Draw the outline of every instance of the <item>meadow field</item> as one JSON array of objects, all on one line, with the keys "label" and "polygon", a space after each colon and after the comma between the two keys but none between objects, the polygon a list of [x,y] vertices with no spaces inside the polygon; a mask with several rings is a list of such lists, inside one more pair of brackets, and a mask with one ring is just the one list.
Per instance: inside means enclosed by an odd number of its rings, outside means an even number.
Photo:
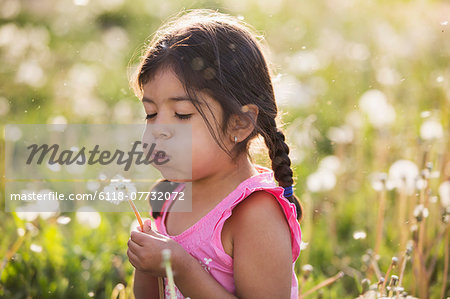
[{"label": "meadow field", "polygon": [[[285,130],[295,177],[295,193],[302,202],[305,212],[302,223],[302,250],[296,265],[301,298],[448,298],[450,294],[450,146],[450,1],[265,0],[181,1],[131,0],[0,0],[0,125],[29,124],[118,124],[143,123],[145,115],[142,105],[129,86],[128,80],[138,61],[144,45],[163,21],[183,9],[210,8],[235,15],[252,25],[264,39],[273,72],[273,82],[280,109],[279,123]],[[97,211],[57,212],[5,212],[5,135],[2,130],[0,146],[0,166],[2,170],[0,193],[0,298],[132,298],[131,290],[133,269],[126,254],[130,230],[137,226],[133,212],[111,213]],[[253,150],[256,163],[270,167],[270,161],[259,139],[254,141]]]}]

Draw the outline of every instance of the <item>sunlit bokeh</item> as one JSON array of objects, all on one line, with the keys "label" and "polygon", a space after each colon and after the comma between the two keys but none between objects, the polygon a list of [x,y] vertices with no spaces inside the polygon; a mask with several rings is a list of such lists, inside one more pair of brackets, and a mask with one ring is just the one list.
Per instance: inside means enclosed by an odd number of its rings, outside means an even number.
[{"label": "sunlit bokeh", "polygon": [[[128,84],[145,45],[162,22],[185,8],[211,8],[237,16],[250,24],[264,37],[273,75],[273,85],[280,112],[279,123],[285,130],[294,172],[295,192],[304,207],[301,254],[295,266],[301,294],[307,294],[309,298],[375,298],[377,293],[388,296],[407,295],[417,298],[446,298],[450,295],[448,279],[450,204],[450,122],[450,3],[446,1],[365,1],[343,0],[293,1],[284,0],[162,1],[132,0],[1,0],[0,8],[0,124],[72,124],[143,123],[144,109]],[[121,295],[131,299],[133,266],[128,262],[126,253],[129,234],[138,225],[131,210],[121,213],[106,213],[85,209],[70,213],[28,211],[24,208],[14,213],[0,211],[0,298],[108,298]],[[19,127],[12,126],[6,136],[2,133],[0,168],[4,169],[5,158],[4,140],[17,141],[23,135]],[[255,161],[267,167],[271,166],[267,153],[256,151]],[[4,207],[4,176],[2,172],[0,203]],[[99,188],[98,182],[89,182],[85,187],[93,192]],[[48,165],[49,172],[60,173],[61,165]],[[66,170],[74,173],[85,170],[78,167]],[[327,285],[314,289],[324,281]],[[147,219],[149,210],[141,215]]]}]

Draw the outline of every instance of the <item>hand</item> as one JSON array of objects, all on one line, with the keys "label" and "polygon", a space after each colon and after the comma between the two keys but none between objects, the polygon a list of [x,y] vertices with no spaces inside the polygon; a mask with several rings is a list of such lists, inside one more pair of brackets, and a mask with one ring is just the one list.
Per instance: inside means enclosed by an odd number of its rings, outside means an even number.
[{"label": "hand", "polygon": [[128,248],[127,253],[130,263],[138,270],[156,276],[166,276],[165,269],[162,263],[162,251],[165,249],[170,249],[171,253],[171,262],[174,275],[179,271],[184,257],[188,254],[181,245],[168,237],[156,232],[151,229],[151,220],[144,221],[144,231],[142,232],[139,226],[138,231],[131,231],[131,236],[128,242]]}]

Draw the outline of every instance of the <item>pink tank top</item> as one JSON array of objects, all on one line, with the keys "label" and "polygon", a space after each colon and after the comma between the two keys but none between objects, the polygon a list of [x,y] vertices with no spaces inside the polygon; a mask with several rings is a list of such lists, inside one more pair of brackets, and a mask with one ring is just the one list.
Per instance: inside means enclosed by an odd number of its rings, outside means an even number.
[{"label": "pink tank top", "polygon": [[[274,179],[272,170],[257,164],[255,166],[259,173],[245,180],[209,212],[197,222],[180,234],[174,236],[168,235],[165,225],[165,221],[168,207],[167,200],[162,208],[162,216],[155,219],[156,228],[160,233],[169,237],[177,242],[188,252],[197,259],[204,269],[208,272],[227,290],[231,293],[235,294],[235,287],[233,275],[233,259],[224,250],[221,240],[221,233],[225,220],[231,216],[232,210],[236,205],[250,195],[254,191],[264,190],[274,195],[280,204],[283,210],[290,227],[292,244],[292,281],[291,298],[298,298],[298,281],[294,269],[296,261],[300,253],[301,231],[300,226],[296,218],[296,207],[283,196],[284,188],[277,185]],[[164,279],[165,291],[165,297],[169,299],[169,289],[167,283],[167,279]],[[177,298],[185,298],[176,287]]]}]

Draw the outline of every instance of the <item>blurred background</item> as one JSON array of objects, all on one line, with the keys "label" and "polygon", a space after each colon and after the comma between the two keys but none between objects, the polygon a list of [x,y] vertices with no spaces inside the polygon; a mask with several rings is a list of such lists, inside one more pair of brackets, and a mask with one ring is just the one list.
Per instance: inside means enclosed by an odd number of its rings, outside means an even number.
[{"label": "blurred background", "polygon": [[[183,9],[210,8],[237,16],[250,24],[263,36],[270,49],[270,60],[275,71],[273,80],[295,173],[295,192],[305,207],[302,251],[296,265],[301,295],[310,298],[355,298],[363,294],[367,299],[376,294],[413,296],[419,298],[445,298],[449,295],[449,240],[450,172],[449,147],[450,67],[450,3],[446,1],[379,1],[333,0],[302,1],[286,0],[161,1],[141,0],[0,0],[0,124],[142,123],[145,116],[143,108],[129,87],[128,79],[138,61],[145,43],[165,20]],[[0,214],[0,298],[114,298],[118,295],[131,298],[132,267],[125,255],[130,230],[136,226],[133,213],[74,212],[70,213],[6,213],[2,207]],[[4,139],[0,145],[2,177],[0,188],[0,204],[4,207]],[[268,157],[257,153],[255,160],[270,168]]]}]

